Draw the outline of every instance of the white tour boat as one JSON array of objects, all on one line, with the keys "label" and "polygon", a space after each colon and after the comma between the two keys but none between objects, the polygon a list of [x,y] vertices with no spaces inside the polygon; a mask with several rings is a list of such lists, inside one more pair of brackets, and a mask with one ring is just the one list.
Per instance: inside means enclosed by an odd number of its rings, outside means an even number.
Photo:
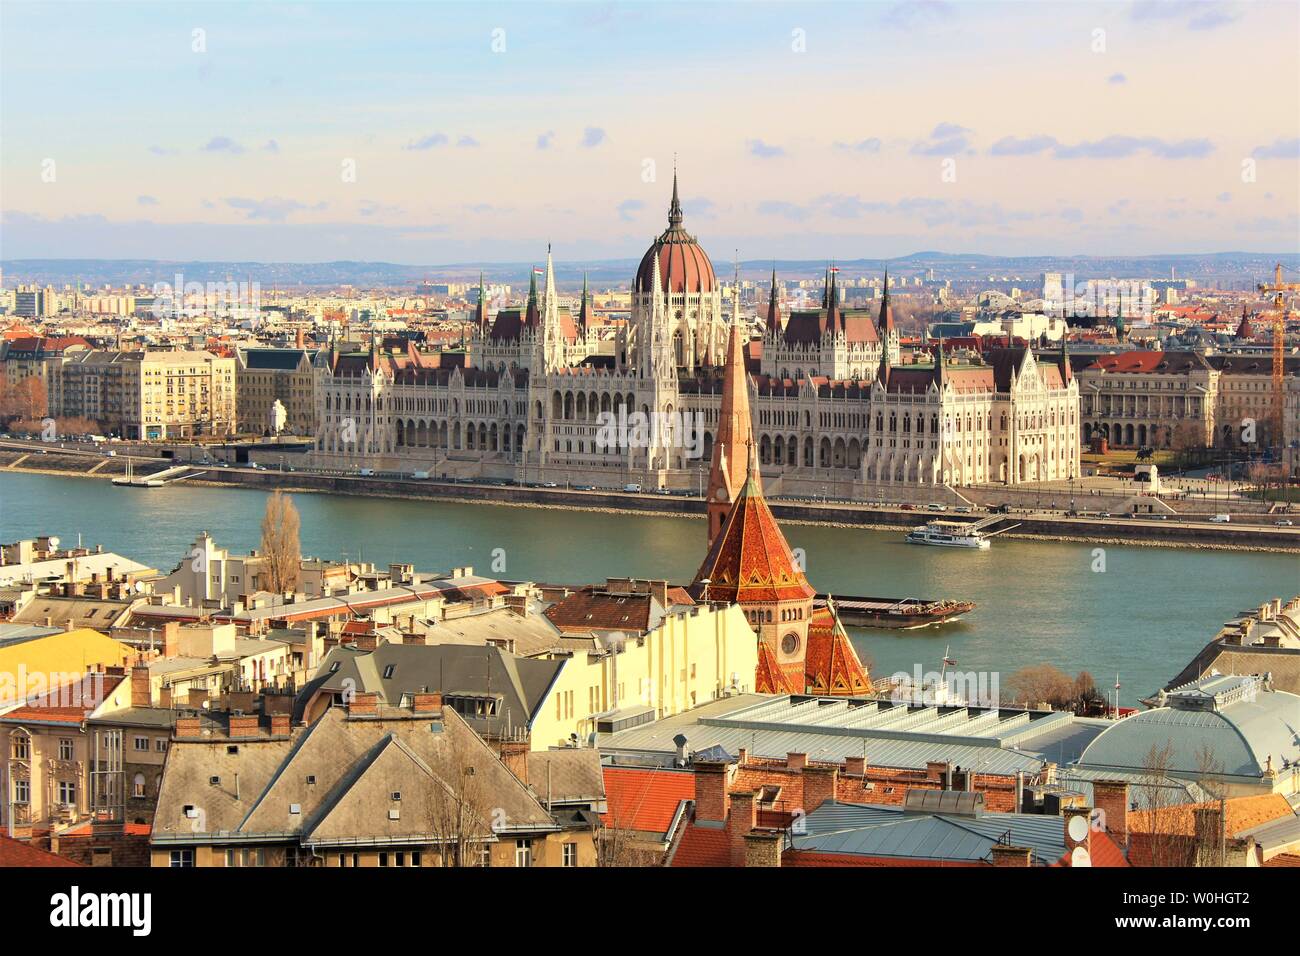
[{"label": "white tour boat", "polygon": [[988,536],[979,532],[971,532],[969,524],[960,522],[932,521],[925,525],[912,529],[906,536],[907,543],[947,547],[987,550],[992,546]]}]

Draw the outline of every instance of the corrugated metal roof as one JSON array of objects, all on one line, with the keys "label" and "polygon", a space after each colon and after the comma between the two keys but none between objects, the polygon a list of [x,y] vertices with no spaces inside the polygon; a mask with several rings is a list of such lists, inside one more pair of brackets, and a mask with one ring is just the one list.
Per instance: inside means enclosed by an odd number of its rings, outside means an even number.
[{"label": "corrugated metal roof", "polygon": [[604,751],[646,751],[664,753],[674,751],[673,736],[685,734],[689,749],[696,752],[717,746],[734,755],[743,747],[753,756],[782,757],[791,752],[804,753],[813,761],[843,762],[846,757],[864,756],[874,766],[921,769],[931,762],[945,761],[983,773],[1012,775],[1018,770],[1036,772],[1046,760],[1066,765],[1107,726],[1105,721],[1081,721],[1067,713],[952,707],[918,706],[860,699],[745,695],[713,702],[672,717],[602,737]]}]

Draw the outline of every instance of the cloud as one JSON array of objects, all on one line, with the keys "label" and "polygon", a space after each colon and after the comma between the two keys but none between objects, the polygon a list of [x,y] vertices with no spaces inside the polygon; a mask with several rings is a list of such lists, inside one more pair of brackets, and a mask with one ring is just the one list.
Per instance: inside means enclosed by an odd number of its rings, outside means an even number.
[{"label": "cloud", "polygon": [[746,145],[749,153],[754,156],[765,159],[779,157],[785,155],[785,151],[782,147],[768,144],[763,141],[758,139],[747,141]]},{"label": "cloud", "polygon": [[366,217],[371,217],[379,215],[396,215],[403,212],[401,207],[394,205],[381,203],[373,200],[361,200],[358,204],[358,211],[361,216]]},{"label": "cloud", "polygon": [[241,144],[226,136],[215,136],[199,149],[205,152],[222,152],[234,155],[242,154],[245,150]]},{"label": "cloud", "polygon": [[886,28],[904,31],[925,26],[931,23],[945,19],[953,13],[951,5],[941,0],[910,0],[910,2],[897,3],[886,12],[881,21],[881,25]]},{"label": "cloud", "polygon": [[1082,222],[1084,218],[1084,212],[1076,207],[1070,207],[1060,211],[1059,216],[1068,222],[1075,223]]},{"label": "cloud", "polygon": [[469,135],[461,135],[456,144],[458,148],[477,148],[480,144],[478,140]]},{"label": "cloud", "polygon": [[1127,83],[1127,76],[1123,73],[1114,73],[1109,76],[1107,80],[1108,83],[1114,85],[1121,85]]},{"label": "cloud", "polygon": [[275,139],[268,139],[261,148],[264,152],[269,152],[273,154],[278,154],[280,150],[278,143]]},{"label": "cloud", "polygon": [[305,211],[317,211],[325,209],[327,205],[324,201],[311,206],[295,200],[276,197],[269,197],[260,200],[242,197],[229,197],[224,200],[229,207],[245,212],[247,219],[281,222],[294,213]]},{"label": "cloud", "polygon": [[158,204],[157,198],[151,195],[139,195],[137,198],[137,204],[144,206],[153,206]]},{"label": "cloud", "polygon": [[1142,21],[1169,20],[1183,20],[1189,30],[1211,30],[1234,22],[1242,16],[1240,10],[1223,3],[1204,0],[1141,0],[1131,6],[1131,19]]},{"label": "cloud", "polygon": [[1043,135],[1024,138],[1005,137],[994,143],[990,150],[990,155],[1005,156],[1016,156],[1035,155],[1056,146],[1057,142],[1054,137]]},{"label": "cloud", "polygon": [[584,131],[581,145],[585,148],[595,148],[605,141],[606,137],[606,133],[604,129],[595,127],[587,127]]},{"label": "cloud", "polygon": [[409,142],[403,149],[411,151],[422,151],[440,147],[447,145],[449,141],[447,136],[440,132],[435,132],[427,135],[419,139]]},{"label": "cloud", "polygon": [[807,219],[810,213],[802,207],[789,202],[768,200],[760,202],[757,208],[759,214],[777,216],[794,221],[802,221]]},{"label": "cloud", "polygon": [[841,150],[865,153],[879,153],[883,142],[878,138],[872,137],[851,143],[845,142],[835,142],[834,149]]},{"label": "cloud", "polygon": [[1278,159],[1300,159],[1300,138],[1293,139],[1279,139],[1269,145],[1256,147],[1251,154],[1255,158]]},{"label": "cloud", "polygon": [[536,142],[536,148],[539,150],[546,150],[551,147],[555,136],[554,131],[548,131],[538,135]]},{"label": "cloud", "polygon": [[636,218],[635,214],[645,207],[645,202],[635,199],[628,199],[618,205],[617,210],[620,218],[624,221],[632,221]]},{"label": "cloud", "polygon": [[152,145],[148,147],[148,152],[157,156],[166,156],[175,154],[176,150],[167,148],[157,145]]},{"label": "cloud", "polygon": [[968,135],[972,130],[953,123],[941,122],[932,131],[928,140],[914,144],[911,151],[914,155],[937,156],[949,156],[970,150]]},{"label": "cloud", "polygon": [[1053,153],[1057,159],[1093,159],[1126,158],[1145,152],[1157,157],[1169,159],[1202,158],[1211,154],[1214,150],[1213,144],[1207,139],[1191,139],[1176,141],[1166,141],[1156,137],[1137,137],[1114,135],[1095,141],[1086,141],[1075,144],[1057,144]]},{"label": "cloud", "polygon": [[713,218],[715,215],[716,205],[713,201],[706,198],[698,198],[689,200],[683,202],[683,210],[686,215],[695,218]]}]

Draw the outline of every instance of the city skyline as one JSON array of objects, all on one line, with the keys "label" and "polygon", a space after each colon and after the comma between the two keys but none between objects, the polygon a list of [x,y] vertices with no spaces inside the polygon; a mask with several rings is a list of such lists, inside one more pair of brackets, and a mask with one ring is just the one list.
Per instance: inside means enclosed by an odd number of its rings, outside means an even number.
[{"label": "city skyline", "polygon": [[[645,7],[552,4],[497,7],[386,5],[7,5],[3,10],[4,258],[141,258],[428,263],[535,260],[549,241],[560,259],[631,257],[663,227],[675,154],[688,228],[718,258],[892,258],[925,249],[995,255],[1135,255],[1284,251],[1296,246],[1300,139],[1300,68],[1286,51],[1300,23],[1294,5],[1212,3],[1027,5],[971,3]],[[56,37],[63,55],[53,61],[42,53]]]}]

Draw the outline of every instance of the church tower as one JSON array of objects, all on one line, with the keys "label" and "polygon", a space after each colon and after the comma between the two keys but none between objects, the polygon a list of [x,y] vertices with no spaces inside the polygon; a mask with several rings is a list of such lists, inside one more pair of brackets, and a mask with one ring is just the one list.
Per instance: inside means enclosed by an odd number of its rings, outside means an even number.
[{"label": "church tower", "polygon": [[723,391],[716,434],[712,454],[707,503],[708,525],[708,541],[713,543],[727,514],[745,482],[750,449],[754,443],[749,397],[749,379],[745,364],[745,338],[739,317],[738,304],[734,304],[723,370]]}]

